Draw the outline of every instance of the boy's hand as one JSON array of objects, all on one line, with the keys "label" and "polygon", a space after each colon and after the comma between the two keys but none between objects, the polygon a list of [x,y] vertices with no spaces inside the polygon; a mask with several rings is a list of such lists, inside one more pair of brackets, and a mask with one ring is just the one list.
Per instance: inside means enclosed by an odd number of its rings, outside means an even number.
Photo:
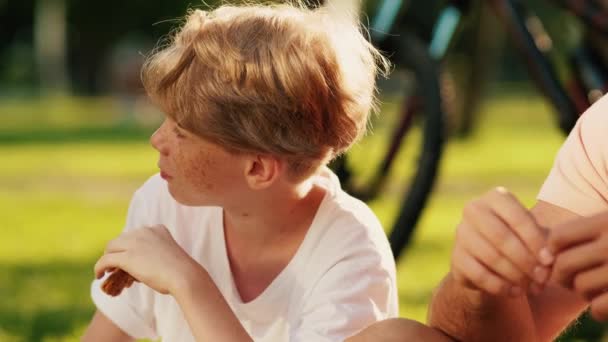
[{"label": "boy's hand", "polygon": [[608,320],[608,213],[603,213],[592,217],[578,219],[556,227],[551,233],[548,243],[551,251],[557,255],[553,270],[552,279],[561,285],[574,291],[591,303],[591,314],[596,320],[603,321]]},{"label": "boy's hand", "polygon": [[192,258],[177,244],[165,226],[160,225],[134,230],[123,234],[108,243],[104,254],[97,262],[95,266],[95,274],[98,279],[102,277],[106,271],[118,269],[122,270],[141,282],[161,293],[166,294],[171,293],[177,286],[176,281],[182,278],[185,273],[184,267],[191,265]]},{"label": "boy's hand", "polygon": [[465,286],[495,295],[507,295],[518,296],[524,294],[528,291],[539,292],[545,284],[553,258],[545,246],[546,238],[545,229],[539,226],[529,211],[511,194],[505,188],[499,187],[487,193],[480,198],[469,203],[464,209],[462,221],[457,229],[452,258],[451,272],[455,280]]}]

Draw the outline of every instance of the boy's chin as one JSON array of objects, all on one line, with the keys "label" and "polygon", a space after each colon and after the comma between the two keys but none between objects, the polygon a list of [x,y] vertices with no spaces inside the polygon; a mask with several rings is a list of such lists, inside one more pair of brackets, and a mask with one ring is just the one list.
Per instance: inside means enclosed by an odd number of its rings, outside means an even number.
[{"label": "boy's chin", "polygon": [[199,199],[194,198],[183,193],[178,190],[174,189],[170,186],[168,188],[170,194],[175,201],[182,205],[187,206],[208,206],[212,205],[208,203],[204,203]]}]

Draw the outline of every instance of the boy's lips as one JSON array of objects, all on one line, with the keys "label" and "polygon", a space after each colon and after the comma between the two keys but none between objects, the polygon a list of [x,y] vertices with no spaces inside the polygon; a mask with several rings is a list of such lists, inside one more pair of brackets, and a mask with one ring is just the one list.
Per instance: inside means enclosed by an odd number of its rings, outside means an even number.
[{"label": "boy's lips", "polygon": [[168,180],[172,179],[172,176],[166,172],[162,169],[160,169],[160,174],[161,178],[162,178],[166,180]]}]

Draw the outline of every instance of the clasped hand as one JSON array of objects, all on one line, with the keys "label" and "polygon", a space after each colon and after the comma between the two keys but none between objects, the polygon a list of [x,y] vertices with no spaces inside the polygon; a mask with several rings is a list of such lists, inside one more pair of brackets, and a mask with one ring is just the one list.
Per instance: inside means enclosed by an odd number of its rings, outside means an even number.
[{"label": "clasped hand", "polygon": [[499,187],[471,202],[464,208],[462,221],[457,228],[452,258],[451,271],[452,277],[464,286],[499,296],[520,296],[528,293],[539,294],[548,283],[559,285],[575,292],[590,303],[592,316],[598,320],[608,320],[608,247],[608,212],[588,218],[580,218],[548,229],[540,226],[530,212],[506,189]]},{"label": "clasped hand", "polygon": [[179,286],[178,282],[190,273],[186,268],[192,266],[193,260],[175,241],[166,227],[162,225],[157,225],[128,231],[108,243],[104,254],[97,262],[95,266],[95,273],[97,278],[101,278],[106,271],[121,269],[128,273],[136,279],[158,292],[165,294],[173,293]]}]

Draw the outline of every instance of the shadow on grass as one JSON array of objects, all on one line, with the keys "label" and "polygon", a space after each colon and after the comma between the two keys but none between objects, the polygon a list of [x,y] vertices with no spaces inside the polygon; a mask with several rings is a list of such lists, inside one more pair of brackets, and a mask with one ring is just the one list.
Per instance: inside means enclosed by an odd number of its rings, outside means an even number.
[{"label": "shadow on grass", "polygon": [[145,140],[154,132],[155,128],[132,125],[119,125],[117,126],[93,127],[59,128],[35,128],[25,131],[0,131],[0,144],[5,145],[25,144],[34,143],[54,143],[77,142],[92,141],[96,142],[129,141]]},{"label": "shadow on grass", "polygon": [[95,260],[86,260],[81,262],[69,261],[58,261],[41,264],[24,264],[0,265],[0,274],[2,278],[0,286],[0,332],[24,341],[40,341],[46,338],[59,338],[73,336],[91,319],[94,309],[89,294],[90,283],[93,277],[92,266]]}]

